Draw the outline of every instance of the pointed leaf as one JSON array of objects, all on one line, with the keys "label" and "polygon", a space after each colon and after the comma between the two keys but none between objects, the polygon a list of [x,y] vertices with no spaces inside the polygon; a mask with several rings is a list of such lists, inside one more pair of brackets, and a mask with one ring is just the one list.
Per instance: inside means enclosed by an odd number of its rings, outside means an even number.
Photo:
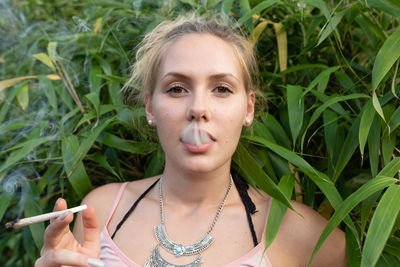
[{"label": "pointed leaf", "polygon": [[28,84],[24,84],[26,85],[22,86],[16,96],[17,98],[17,100],[20,106],[23,110],[26,110],[29,104],[29,88]]},{"label": "pointed leaf", "polygon": [[329,235],[349,213],[352,210],[361,202],[374,193],[395,183],[397,180],[393,178],[389,177],[382,177],[371,180],[362,186],[355,192],[345,199],[338,209],[335,210],[335,212],[329,221],[322,233],[315,247],[311,257],[308,264],[310,264],[323,243]]},{"label": "pointed leaf", "polygon": [[[246,9],[246,12],[238,21],[239,24],[242,24],[248,20],[251,19],[254,14],[258,14],[260,13],[267,8],[279,2],[279,0],[267,0],[263,1],[257,5],[252,9],[248,11]],[[247,1],[246,1],[247,3],[249,2]]]},{"label": "pointed leaf", "polygon": [[302,87],[298,86],[288,85],[287,88],[287,99],[289,122],[292,138],[293,146],[295,146],[296,141],[302,127],[303,122],[304,110],[304,99],[302,96],[302,91],[303,93]]},{"label": "pointed leaf", "polygon": [[396,218],[399,213],[400,209],[400,185],[394,184],[388,188],[382,197],[376,209],[372,218],[363,249],[362,254],[361,267],[366,267],[375,266],[380,256],[388,238],[390,234]]},{"label": "pointed leaf", "polygon": [[50,58],[47,54],[43,53],[38,53],[40,54],[34,54],[33,57],[37,59],[46,65],[54,72],[56,72],[56,69],[52,62]]},{"label": "pointed leaf", "polygon": [[380,49],[376,57],[372,71],[372,89],[374,93],[379,84],[384,77],[400,56],[400,29],[396,30],[391,36],[389,36]]},{"label": "pointed leaf", "polygon": [[[265,244],[265,249],[271,245],[277,234],[280,226],[286,213],[287,207],[279,201],[273,198],[272,201],[269,213],[272,216],[268,216],[267,227],[266,226],[265,239],[266,239]],[[289,174],[283,176],[280,180],[278,186],[284,195],[289,199],[293,191],[295,178],[293,174]]]},{"label": "pointed leaf", "polygon": [[369,135],[370,128],[372,124],[374,117],[375,111],[372,104],[372,100],[369,100],[365,105],[364,110],[362,114],[359,131],[359,143],[361,155],[365,154],[364,153],[364,149],[367,139]]}]

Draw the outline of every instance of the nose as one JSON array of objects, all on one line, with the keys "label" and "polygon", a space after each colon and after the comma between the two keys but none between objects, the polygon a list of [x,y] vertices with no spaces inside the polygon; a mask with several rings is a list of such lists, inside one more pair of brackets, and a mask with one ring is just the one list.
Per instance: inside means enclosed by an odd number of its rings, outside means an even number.
[{"label": "nose", "polygon": [[187,119],[191,121],[191,120],[202,121],[200,120],[206,121],[204,122],[209,121],[210,117],[209,104],[209,100],[206,92],[205,92],[201,90],[193,90],[193,92],[190,98],[190,100],[188,104],[187,113]]}]

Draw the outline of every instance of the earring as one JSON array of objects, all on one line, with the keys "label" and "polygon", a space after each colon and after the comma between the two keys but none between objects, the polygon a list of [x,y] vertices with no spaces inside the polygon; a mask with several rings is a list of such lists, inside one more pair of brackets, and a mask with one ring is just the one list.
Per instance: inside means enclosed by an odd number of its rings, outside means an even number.
[{"label": "earring", "polygon": [[248,117],[245,122],[246,122],[246,126],[249,126],[251,123],[251,121]]},{"label": "earring", "polygon": [[153,124],[153,121],[150,119],[149,118],[148,123],[150,126]]}]

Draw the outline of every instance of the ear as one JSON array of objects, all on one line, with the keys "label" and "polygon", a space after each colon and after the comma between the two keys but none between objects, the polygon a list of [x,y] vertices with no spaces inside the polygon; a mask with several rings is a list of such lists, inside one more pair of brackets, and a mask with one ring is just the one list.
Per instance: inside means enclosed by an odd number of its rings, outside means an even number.
[{"label": "ear", "polygon": [[146,119],[150,122],[151,120],[151,123],[149,123],[151,126],[155,125],[154,114],[153,116],[152,109],[152,101],[151,95],[147,94],[144,97],[145,108],[146,114]]},{"label": "ear", "polygon": [[246,115],[244,119],[244,125],[246,126],[250,126],[254,118],[255,99],[255,95],[254,91],[250,91],[247,95],[247,108]]}]

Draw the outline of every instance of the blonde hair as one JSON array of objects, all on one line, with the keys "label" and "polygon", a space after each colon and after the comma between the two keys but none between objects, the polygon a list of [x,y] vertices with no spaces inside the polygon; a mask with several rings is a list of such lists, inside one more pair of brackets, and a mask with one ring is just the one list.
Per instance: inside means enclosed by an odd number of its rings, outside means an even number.
[{"label": "blonde hair", "polygon": [[164,57],[166,52],[172,43],[183,36],[190,33],[209,34],[218,37],[232,45],[237,56],[243,76],[245,88],[247,92],[256,90],[253,77],[257,74],[257,65],[252,45],[243,35],[234,32],[231,27],[221,23],[214,19],[207,21],[194,15],[187,17],[181,16],[172,21],[168,20],[162,22],[146,35],[138,46],[136,57],[136,62],[133,64],[131,76],[122,89],[124,93],[126,102],[131,103],[138,94],[135,89],[140,91],[139,95],[142,100],[145,95],[152,95],[155,85],[159,67]]}]

